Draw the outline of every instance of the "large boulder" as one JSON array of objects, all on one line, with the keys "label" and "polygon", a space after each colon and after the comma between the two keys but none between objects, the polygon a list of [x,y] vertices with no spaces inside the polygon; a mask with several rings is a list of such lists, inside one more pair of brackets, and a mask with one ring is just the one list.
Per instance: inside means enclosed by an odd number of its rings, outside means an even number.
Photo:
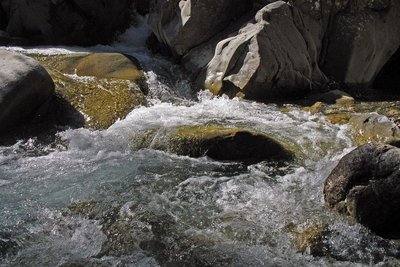
[{"label": "large boulder", "polygon": [[54,92],[54,85],[50,76],[42,66],[34,60],[26,56],[4,50],[0,50],[0,132],[22,123],[35,116],[36,112],[43,104],[47,102]]},{"label": "large boulder", "polygon": [[82,1],[74,0],[70,1],[64,0],[53,1],[47,0],[3,0],[0,5],[8,16],[7,31],[12,37],[24,37],[37,43],[88,45],[110,42],[114,37],[117,32],[122,30],[128,26],[130,21],[131,5],[131,1],[127,0],[103,1],[92,0]]},{"label": "large boulder", "polygon": [[[296,9],[281,0],[263,7],[255,16],[255,22],[240,29],[237,35],[226,39],[218,43],[213,59],[207,64],[204,87],[216,94],[226,93],[233,96],[240,93],[250,98],[265,99],[300,96],[310,91],[315,84],[322,84],[328,81],[325,76],[320,70],[317,63],[317,49],[315,45],[315,41],[305,29],[299,30],[300,15]],[[205,76],[200,75],[200,80]]]},{"label": "large boulder", "polygon": [[[216,12],[212,4],[196,5],[196,1],[171,1],[161,0],[156,2],[150,16],[150,24],[159,41],[169,48],[176,56],[182,56],[182,64],[191,75],[197,89],[208,89],[216,94],[226,93],[231,96],[243,96],[260,100],[267,100],[275,98],[283,99],[300,96],[317,89],[329,89],[328,79],[346,83],[351,86],[369,86],[384,65],[400,46],[400,31],[397,26],[400,18],[400,2],[384,0],[376,1],[369,0],[355,1],[343,0],[333,1],[327,0],[247,1],[241,5],[234,3],[227,8],[220,4]],[[226,23],[235,16],[234,23]],[[227,21],[225,13],[230,13]],[[253,16],[256,9],[260,10]]]},{"label": "large boulder", "polygon": [[398,49],[400,44],[400,29],[398,26],[400,22],[400,2],[387,0],[373,0],[351,1],[341,1],[348,2],[346,9],[336,14],[327,37],[329,37],[324,58],[320,63],[323,71],[329,76],[337,80],[353,86],[370,86],[384,65]]},{"label": "large boulder", "polygon": [[324,197],[327,206],[339,212],[350,216],[360,223],[366,226],[376,233],[384,237],[397,239],[400,238],[400,149],[392,146],[376,143],[370,143],[359,147],[343,157],[335,168],[328,177],[325,183],[324,190]]},{"label": "large boulder", "polygon": [[102,129],[107,128],[119,119],[123,119],[133,109],[141,105],[146,105],[147,102],[144,94],[147,92],[147,86],[144,75],[136,59],[117,53],[96,53],[92,54],[79,54],[50,56],[40,55],[31,55],[44,65],[48,70],[54,81],[56,86],[57,100],[54,106],[56,118],[58,122],[78,127],[83,126],[95,129]]},{"label": "large boulder", "polygon": [[265,160],[280,161],[290,160],[294,158],[294,153],[274,138],[261,133],[239,128],[226,128],[218,126],[207,125],[205,126],[184,126],[151,130],[136,136],[136,140],[133,140],[133,147],[139,148],[151,148],[166,151],[180,155],[185,155],[193,157],[198,157],[207,156],[216,160],[227,160],[248,162],[251,163]]},{"label": "large boulder", "polygon": [[158,40],[170,47],[171,51],[178,55],[183,55],[192,48],[206,41],[222,30],[232,22],[252,8],[252,1],[232,0],[156,0],[149,17],[149,24]]}]

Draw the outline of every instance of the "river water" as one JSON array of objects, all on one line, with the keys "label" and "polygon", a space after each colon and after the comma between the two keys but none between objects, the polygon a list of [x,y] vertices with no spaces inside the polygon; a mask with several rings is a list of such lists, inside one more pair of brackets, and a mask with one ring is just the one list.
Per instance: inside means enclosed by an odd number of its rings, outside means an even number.
[{"label": "river water", "polygon": [[[326,178],[341,157],[353,149],[353,144],[346,126],[333,125],[322,115],[309,113],[293,105],[265,104],[223,97],[214,97],[205,91],[194,96],[178,67],[140,47],[147,32],[144,28],[131,28],[114,46],[97,46],[89,49],[76,47],[23,49],[15,47],[9,49],[25,53],[59,54],[92,51],[120,51],[134,55],[142,62],[150,86],[149,106],[135,109],[124,119],[117,122],[107,130],[70,129],[60,131],[54,143],[45,145],[35,139],[21,140],[14,145],[0,148],[0,266],[371,266],[391,266],[397,262],[398,252],[395,245],[376,236],[363,227],[333,213],[323,206],[323,185]],[[197,159],[149,149],[135,149],[134,141],[148,129],[162,129],[174,126],[214,124],[257,130],[276,137],[297,150],[297,160],[283,164],[263,162],[249,166],[232,162],[218,162],[205,157]],[[309,249],[300,253],[294,244],[295,234],[320,225],[326,228],[326,232],[321,241],[324,253],[314,257]]]}]

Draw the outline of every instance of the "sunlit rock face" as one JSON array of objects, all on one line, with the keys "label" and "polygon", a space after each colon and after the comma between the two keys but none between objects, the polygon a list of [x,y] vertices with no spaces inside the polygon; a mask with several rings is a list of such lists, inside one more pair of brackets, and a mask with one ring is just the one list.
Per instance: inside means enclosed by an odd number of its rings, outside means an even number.
[{"label": "sunlit rock face", "polygon": [[[258,100],[281,99],[304,96],[308,92],[326,87],[329,80],[343,82],[350,86],[370,86],[381,69],[396,51],[400,43],[400,32],[397,26],[400,13],[400,3],[392,1],[342,1],[316,0],[314,1],[249,1],[246,6],[232,4],[228,6],[220,5],[216,12],[213,5],[197,5],[195,1],[156,1],[150,15],[150,24],[158,40],[170,49],[175,56],[182,57],[182,64],[191,73],[197,89],[208,89],[214,93],[253,98]],[[225,14],[229,14],[234,23],[229,24]],[[219,14],[218,20],[214,18],[211,14]]]},{"label": "sunlit rock face", "polygon": [[399,170],[400,162],[400,149],[392,146],[375,143],[370,143],[359,147],[344,157],[339,163],[326,180],[324,190],[324,195],[327,206],[341,213],[349,215],[356,221],[366,226],[376,233],[385,237],[394,239],[398,239],[400,235],[399,222],[399,207],[400,201],[399,186],[400,174]]},{"label": "sunlit rock face", "polygon": [[38,63],[34,60],[26,56],[3,50],[0,50],[0,132],[8,130],[9,128],[25,122],[32,118],[38,113],[38,109],[49,99],[54,91],[54,85],[52,80],[46,70]]},{"label": "sunlit rock face", "polygon": [[28,43],[37,43],[87,45],[110,42],[118,31],[125,29],[129,25],[131,10],[131,1],[127,0],[105,1],[98,1],[94,0],[84,1],[68,1],[60,0],[56,1],[42,0],[25,0],[21,1],[13,0],[6,0],[1,2],[1,6],[8,19],[5,28],[8,33],[13,37],[21,37],[26,38]]},{"label": "sunlit rock face", "polygon": [[125,55],[118,53],[93,53],[91,54],[77,54],[50,56],[32,55],[47,68],[55,84],[55,88],[57,95],[56,99],[53,104],[54,112],[58,123],[76,126],[79,127],[84,126],[95,129],[103,129],[109,127],[119,119],[123,119],[134,108],[147,103],[145,96],[148,90],[145,77],[138,62],[134,57]]}]

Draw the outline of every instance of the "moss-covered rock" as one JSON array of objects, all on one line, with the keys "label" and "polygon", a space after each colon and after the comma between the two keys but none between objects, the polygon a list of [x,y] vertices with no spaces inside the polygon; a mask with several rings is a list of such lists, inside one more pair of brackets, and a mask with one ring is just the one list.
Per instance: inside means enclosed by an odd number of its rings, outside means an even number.
[{"label": "moss-covered rock", "polygon": [[58,119],[62,122],[68,124],[66,117],[71,117],[71,113],[68,109],[69,105],[83,115],[83,125],[77,126],[84,126],[95,129],[102,129],[107,128],[119,119],[123,118],[135,107],[146,104],[146,99],[143,92],[147,92],[147,88],[144,76],[138,65],[132,58],[116,53],[96,53],[98,54],[60,55],[53,56],[33,55],[48,70],[56,86],[55,90],[57,95],[65,105],[59,104],[56,108],[58,114],[61,114]]},{"label": "moss-covered rock", "polygon": [[138,84],[141,90],[145,93],[148,91],[144,73],[141,71],[139,63],[134,57],[118,53],[96,53],[92,54],[76,54],[68,55],[46,56],[34,56],[39,61],[46,67],[57,70],[63,73],[70,74],[75,74],[81,76],[92,76],[97,78],[130,80]]},{"label": "moss-covered rock", "polygon": [[142,135],[134,142],[136,148],[146,147],[166,151],[180,155],[185,155],[193,157],[199,157],[206,156],[218,160],[228,160],[250,162],[256,162],[266,160],[289,160],[293,158],[294,154],[273,138],[262,133],[239,128],[226,128],[218,126],[209,125],[207,126],[183,126],[174,128],[149,131]]}]

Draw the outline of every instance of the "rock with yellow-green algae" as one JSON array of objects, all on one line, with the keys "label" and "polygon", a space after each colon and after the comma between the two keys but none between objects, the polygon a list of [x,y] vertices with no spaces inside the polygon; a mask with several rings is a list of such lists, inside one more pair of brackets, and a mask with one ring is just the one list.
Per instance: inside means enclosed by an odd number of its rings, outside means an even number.
[{"label": "rock with yellow-green algae", "polygon": [[[289,160],[294,158],[294,153],[289,150],[274,138],[259,132],[238,128],[227,128],[209,125],[207,126],[184,126],[167,129],[162,129],[153,132],[149,131],[139,139],[151,148],[166,151],[180,155],[185,155],[193,157],[199,157],[206,156],[218,160],[227,160],[251,162],[256,162],[266,160]],[[150,137],[151,142],[147,141]]]},{"label": "rock with yellow-green algae", "polygon": [[398,126],[392,121],[388,117],[374,113],[367,114],[363,114],[355,115],[350,118],[349,123],[351,129],[355,140],[357,144],[361,145],[372,141],[379,142],[392,142],[400,139],[400,130]]},{"label": "rock with yellow-green algae", "polygon": [[49,72],[56,86],[56,92],[58,96],[82,114],[84,118],[84,126],[95,129],[102,129],[107,128],[119,119],[123,119],[131,110],[138,106],[146,104],[146,99],[143,92],[147,92],[147,88],[144,75],[137,63],[133,58],[117,53],[97,53],[93,54],[61,55],[52,56],[33,55]]}]

